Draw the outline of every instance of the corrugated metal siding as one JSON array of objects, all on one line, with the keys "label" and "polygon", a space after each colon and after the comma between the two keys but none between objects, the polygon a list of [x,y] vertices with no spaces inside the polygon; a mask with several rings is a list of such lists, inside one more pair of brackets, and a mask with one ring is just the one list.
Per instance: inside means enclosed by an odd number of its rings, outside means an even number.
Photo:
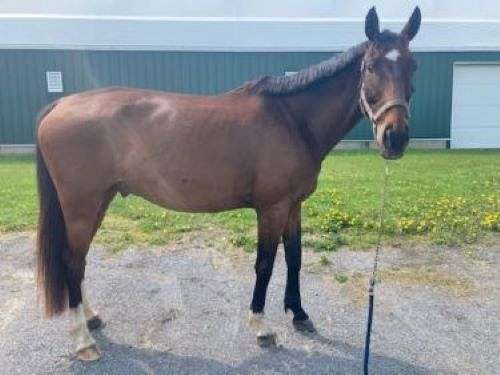
[{"label": "corrugated metal siding", "polygon": [[450,138],[451,113],[453,72],[453,66],[454,62],[471,62],[475,61],[486,62],[496,61],[500,62],[500,52],[457,52],[453,53],[441,52],[432,52],[427,53],[416,53],[417,60],[419,65],[414,82],[416,92],[412,101],[412,127],[411,136],[417,138]]},{"label": "corrugated metal siding", "polygon": [[[36,114],[44,105],[57,98],[59,94],[48,94],[46,88],[45,71],[63,71],[64,95],[93,88],[117,85],[181,92],[210,94],[222,92],[238,86],[245,81],[263,75],[281,75],[285,71],[295,71],[330,57],[330,53],[282,53],[264,52],[260,53],[244,52],[229,53],[221,52],[167,52],[135,51],[60,51],[30,50],[0,50],[0,144],[20,144],[33,143],[33,131]],[[478,53],[416,53],[419,67],[415,81],[416,92],[412,105],[412,137],[427,138],[448,138],[450,126],[452,79],[452,66],[454,61],[483,61],[500,60],[500,52]],[[362,121],[349,135],[348,139],[371,139],[371,128]]]}]

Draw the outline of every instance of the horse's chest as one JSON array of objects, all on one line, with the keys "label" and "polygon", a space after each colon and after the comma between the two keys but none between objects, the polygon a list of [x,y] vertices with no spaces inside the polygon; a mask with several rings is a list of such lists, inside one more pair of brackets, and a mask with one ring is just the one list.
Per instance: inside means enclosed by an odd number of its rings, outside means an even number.
[{"label": "horse's chest", "polygon": [[314,169],[300,168],[287,169],[285,168],[281,170],[276,170],[272,173],[264,173],[258,177],[255,185],[254,196],[256,205],[270,205],[278,202],[282,200],[301,201],[305,199],[316,190],[318,173]]},{"label": "horse's chest", "polygon": [[318,174],[314,173],[315,174],[310,173],[308,174],[302,174],[297,176],[295,188],[292,188],[293,193],[297,200],[303,201],[312,194],[316,190]]}]

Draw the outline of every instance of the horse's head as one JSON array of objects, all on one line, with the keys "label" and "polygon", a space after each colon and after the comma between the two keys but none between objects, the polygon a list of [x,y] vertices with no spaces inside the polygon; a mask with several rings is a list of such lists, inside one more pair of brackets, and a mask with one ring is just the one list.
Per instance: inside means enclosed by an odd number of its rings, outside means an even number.
[{"label": "horse's head", "polygon": [[410,113],[409,108],[409,103],[412,92],[411,79],[416,66],[409,49],[409,43],[418,32],[421,20],[420,9],[416,7],[408,22],[399,34],[385,30],[380,33],[378,17],[375,8],[371,8],[366,18],[365,25],[365,32],[370,42],[362,62],[361,69],[360,104],[362,110],[373,123],[374,136],[384,158],[389,159],[395,159],[401,157],[409,141],[409,131],[408,122]]}]

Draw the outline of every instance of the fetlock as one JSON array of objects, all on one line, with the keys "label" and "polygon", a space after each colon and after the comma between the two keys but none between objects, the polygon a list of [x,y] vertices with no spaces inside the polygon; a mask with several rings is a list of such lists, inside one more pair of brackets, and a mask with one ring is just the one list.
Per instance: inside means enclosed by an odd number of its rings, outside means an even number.
[{"label": "fetlock", "polygon": [[290,309],[293,312],[294,316],[293,320],[296,321],[301,320],[305,320],[309,319],[307,313],[302,309],[300,300],[293,299],[289,299],[285,298],[284,305],[284,309],[286,314]]}]

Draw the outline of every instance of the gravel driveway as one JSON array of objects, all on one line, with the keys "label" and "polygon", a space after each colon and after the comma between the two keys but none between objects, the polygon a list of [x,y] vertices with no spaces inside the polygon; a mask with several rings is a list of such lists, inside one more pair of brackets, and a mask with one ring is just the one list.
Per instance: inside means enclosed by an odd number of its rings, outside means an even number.
[{"label": "gravel driveway", "polygon": [[[278,348],[259,349],[247,326],[248,309],[253,285],[253,254],[249,255],[240,250],[220,250],[206,246],[205,241],[194,234],[164,248],[130,249],[116,255],[97,246],[91,249],[87,270],[87,288],[92,302],[106,323],[105,329],[93,333],[105,355],[100,361],[86,365],[73,360],[69,353],[66,317],[45,321],[36,302],[33,278],[33,234],[2,236],[0,247],[0,374],[7,374],[255,374],[361,374],[366,310],[365,288],[373,253],[345,251],[327,254],[329,262],[309,250],[305,253],[302,277],[303,304],[316,325],[319,334],[307,336],[293,331],[290,317],[284,314],[282,304],[285,281],[284,257],[280,248],[269,292],[266,312],[278,332]],[[499,245],[467,252],[454,249],[424,248],[416,250],[384,249],[381,260],[383,282],[377,288],[371,363],[372,374],[498,374],[500,349],[499,345],[500,289]]]}]

